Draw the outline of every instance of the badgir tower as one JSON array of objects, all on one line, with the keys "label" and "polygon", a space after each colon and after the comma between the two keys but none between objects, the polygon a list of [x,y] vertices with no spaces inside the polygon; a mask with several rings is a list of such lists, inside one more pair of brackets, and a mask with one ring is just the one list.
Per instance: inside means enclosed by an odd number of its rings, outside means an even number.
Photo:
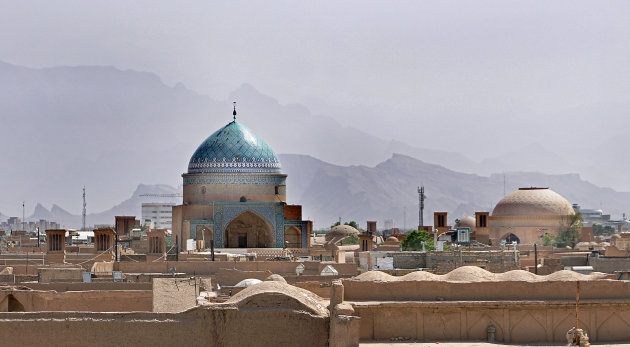
[{"label": "badgir tower", "polygon": [[187,240],[202,241],[208,249],[213,241],[215,248],[308,248],[313,222],[302,220],[301,205],[287,205],[286,200],[286,181],[287,175],[282,173],[280,162],[276,153],[264,140],[244,125],[236,121],[236,110],[233,111],[234,120],[215,132],[201,143],[190,159],[187,172],[183,174],[183,204],[173,207],[173,240],[182,251]]}]

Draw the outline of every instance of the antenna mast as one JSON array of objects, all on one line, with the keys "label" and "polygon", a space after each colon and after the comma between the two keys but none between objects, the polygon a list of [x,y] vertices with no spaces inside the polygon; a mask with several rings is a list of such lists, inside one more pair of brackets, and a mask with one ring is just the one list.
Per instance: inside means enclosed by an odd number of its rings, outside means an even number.
[{"label": "antenna mast", "polygon": [[424,186],[420,186],[422,187],[418,187],[419,201],[419,227],[420,227],[424,226],[423,219],[424,202],[425,198],[424,191]]},{"label": "antenna mast", "polygon": [[86,231],[86,200],[85,185],[83,188],[83,201],[82,220],[82,230]]},{"label": "antenna mast", "polygon": [[22,226],[22,230],[26,230],[25,227],[25,203],[23,200],[22,208],[23,206],[23,211]]}]

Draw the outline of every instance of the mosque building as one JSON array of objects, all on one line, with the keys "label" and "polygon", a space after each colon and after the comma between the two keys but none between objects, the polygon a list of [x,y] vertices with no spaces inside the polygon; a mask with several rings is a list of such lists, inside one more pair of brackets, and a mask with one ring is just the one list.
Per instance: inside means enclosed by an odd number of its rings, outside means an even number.
[{"label": "mosque building", "polygon": [[217,248],[305,248],[309,246],[312,222],[301,220],[301,205],[287,205],[286,200],[286,181],[287,175],[282,173],[279,158],[273,150],[265,141],[244,125],[236,121],[236,110],[233,111],[234,120],[212,134],[199,146],[190,159],[187,173],[183,173],[183,204],[173,207],[173,241],[182,251],[188,239],[204,242],[204,248],[210,248],[211,242]]},{"label": "mosque building", "polygon": [[488,220],[489,242],[494,245],[503,240],[509,242],[516,241],[520,243],[542,243],[542,238],[545,233],[556,235],[564,228],[569,226],[571,217],[575,212],[571,203],[561,195],[548,188],[521,188],[509,194],[498,202]]}]

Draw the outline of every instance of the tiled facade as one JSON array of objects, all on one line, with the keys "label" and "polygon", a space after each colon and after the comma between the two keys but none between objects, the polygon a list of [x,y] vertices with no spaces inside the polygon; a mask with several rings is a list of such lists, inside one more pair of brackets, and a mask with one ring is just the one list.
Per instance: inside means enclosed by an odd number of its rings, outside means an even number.
[{"label": "tiled facade", "polygon": [[[301,219],[301,208],[297,209],[300,213],[296,215],[289,213],[289,220],[285,220],[286,194],[286,175],[282,174],[278,157],[268,144],[246,127],[234,121],[214,133],[201,144],[190,159],[188,172],[183,175],[183,205],[177,206],[173,209],[173,232],[184,245],[186,239],[201,240],[209,229],[213,235],[214,247],[221,248],[228,247],[226,228],[235,220],[246,213],[253,214],[265,227],[261,229],[271,242],[266,244],[272,247],[280,248],[285,247],[285,232],[291,229],[295,236],[296,228],[299,232],[301,247],[307,247],[312,223],[295,219]],[[206,247],[210,244],[206,238]]]}]

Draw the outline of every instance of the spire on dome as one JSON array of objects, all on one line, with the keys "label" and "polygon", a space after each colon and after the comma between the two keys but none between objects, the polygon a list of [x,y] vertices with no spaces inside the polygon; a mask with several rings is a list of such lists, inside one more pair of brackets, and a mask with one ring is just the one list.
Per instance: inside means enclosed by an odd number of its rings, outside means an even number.
[{"label": "spire on dome", "polygon": [[236,103],[234,100],[233,105],[233,121],[237,120],[236,119],[237,111],[236,113],[236,109],[235,107]]}]

